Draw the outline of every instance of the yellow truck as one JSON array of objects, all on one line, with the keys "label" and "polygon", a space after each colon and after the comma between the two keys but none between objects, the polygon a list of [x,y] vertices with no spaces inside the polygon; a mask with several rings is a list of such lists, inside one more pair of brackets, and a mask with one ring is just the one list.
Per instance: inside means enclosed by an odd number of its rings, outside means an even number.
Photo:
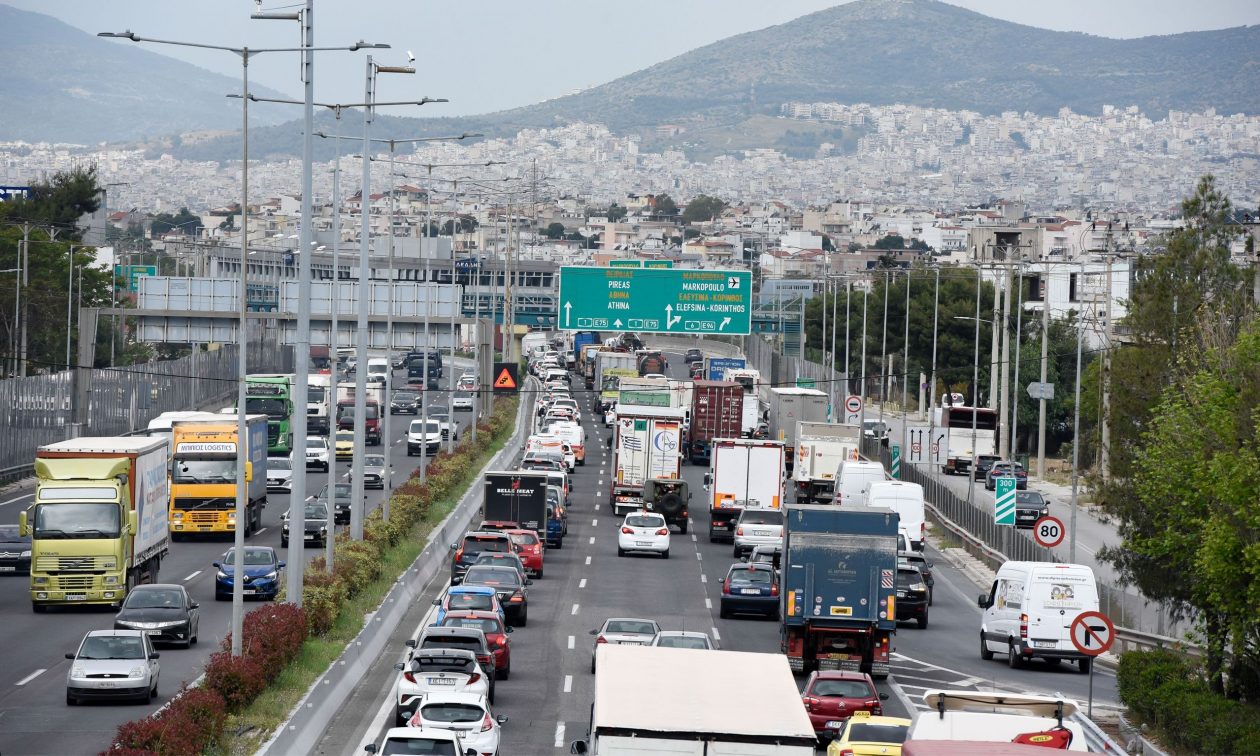
[{"label": "yellow truck", "polygon": [[34,503],[19,516],[20,531],[31,536],[31,599],[34,612],[41,612],[51,605],[104,604],[119,605],[135,585],[157,581],[161,559],[168,553],[169,537],[165,513],[168,498],[167,445],[165,438],[137,437],[82,437],[38,447],[34,468],[37,480]]},{"label": "yellow truck", "polygon": [[[224,415],[214,420],[181,420],[174,423],[172,429],[173,456],[171,476],[169,516],[172,539],[179,540],[189,535],[233,535],[236,527],[237,465],[237,418],[233,415]],[[247,435],[245,478],[247,495],[246,518],[243,527],[247,537],[261,528],[262,511],[267,499],[266,477],[268,444],[268,418],[264,415],[250,415],[246,417]]]}]

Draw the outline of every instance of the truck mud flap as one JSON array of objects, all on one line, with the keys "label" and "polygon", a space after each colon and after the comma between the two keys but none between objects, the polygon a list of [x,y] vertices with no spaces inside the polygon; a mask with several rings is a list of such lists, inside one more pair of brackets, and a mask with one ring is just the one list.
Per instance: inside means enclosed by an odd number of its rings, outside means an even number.
[{"label": "truck mud flap", "polygon": [[870,667],[870,673],[874,679],[883,680],[889,676],[890,672],[890,665],[886,662],[873,662]]}]

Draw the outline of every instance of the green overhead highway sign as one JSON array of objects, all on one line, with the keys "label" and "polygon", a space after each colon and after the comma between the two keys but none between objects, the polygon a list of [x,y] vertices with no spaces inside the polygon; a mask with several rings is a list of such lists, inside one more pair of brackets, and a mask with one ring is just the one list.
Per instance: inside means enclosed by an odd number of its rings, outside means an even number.
[{"label": "green overhead highway sign", "polygon": [[651,269],[652,268],[669,269],[673,268],[673,260],[647,260],[643,262],[643,267]]},{"label": "green overhead highway sign", "polygon": [[744,335],[751,333],[751,272],[744,271],[612,268],[567,266],[560,269],[558,327],[563,330],[621,330],[662,333],[706,333]]},{"label": "green overhead highway sign", "polygon": [[609,261],[609,267],[636,268],[642,267],[642,261],[635,259],[617,259]]}]

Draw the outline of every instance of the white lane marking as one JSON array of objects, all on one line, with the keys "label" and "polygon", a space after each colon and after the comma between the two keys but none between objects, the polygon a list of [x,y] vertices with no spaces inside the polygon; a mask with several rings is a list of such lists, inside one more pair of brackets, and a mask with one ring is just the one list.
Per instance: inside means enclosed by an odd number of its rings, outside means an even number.
[{"label": "white lane marking", "polygon": [[572,675],[566,675],[564,679],[563,690],[564,693],[570,693],[572,690],[572,686],[573,680]]},{"label": "white lane marking", "polygon": [[569,635],[567,641],[567,648],[572,651],[575,647],[575,636]]},{"label": "white lane marking", "polygon": [[698,560],[702,559],[702,555],[701,553],[697,551],[696,554],[696,556]]},{"label": "white lane marking", "polygon": [[592,557],[588,555],[585,559],[585,563],[586,565],[590,565],[591,563]]},{"label": "white lane marking", "polygon": [[705,603],[706,609],[712,609],[712,603],[710,598],[706,597],[705,599]]},{"label": "white lane marking", "polygon": [[19,496],[0,503],[0,506],[3,506],[20,501],[27,498],[31,498],[32,494],[24,494],[26,495]]},{"label": "white lane marking", "polygon": [[262,533],[269,529],[266,527],[262,527],[255,531],[255,535],[261,534]]},{"label": "white lane marking", "polygon": [[711,628],[714,640],[720,641],[720,635],[716,626]]},{"label": "white lane marking", "polygon": [[697,541],[697,537],[696,534],[692,533],[690,536],[692,541],[695,542]]},{"label": "white lane marking", "polygon": [[580,605],[576,603],[572,605],[571,612],[571,616],[575,615],[579,612]]},{"label": "white lane marking", "polygon": [[592,519],[592,527],[597,527],[598,523],[598,519]]},{"label": "white lane marking", "polygon": [[27,676],[15,683],[16,686],[23,686],[31,681],[47,670],[44,668],[36,670]]},{"label": "white lane marking", "polygon": [[707,583],[707,577],[703,572],[700,576],[700,578],[702,583]]},{"label": "white lane marking", "polygon": [[595,537],[593,536],[592,535],[589,539],[589,544],[593,545],[595,542]]},{"label": "white lane marking", "polygon": [[587,583],[587,579],[584,578],[580,580],[579,584],[579,588],[585,588]]},{"label": "white lane marking", "polygon": [[566,744],[564,743],[565,737],[565,724],[562,722],[558,722],[555,729],[555,733],[554,748],[561,748]]},{"label": "white lane marking", "polygon": [[599,511],[600,509],[600,504],[596,503],[594,506],[594,511]]},{"label": "white lane marking", "polygon": [[192,573],[183,579],[183,582],[187,582],[190,581],[196,577],[203,571],[197,570]]}]

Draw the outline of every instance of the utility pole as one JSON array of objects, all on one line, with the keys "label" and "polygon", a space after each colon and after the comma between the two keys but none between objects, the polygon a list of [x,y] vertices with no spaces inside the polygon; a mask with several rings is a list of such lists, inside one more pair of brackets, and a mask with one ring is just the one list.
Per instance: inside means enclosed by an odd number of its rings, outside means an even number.
[{"label": "utility pole", "polygon": [[1112,291],[1112,245],[1111,222],[1108,226],[1106,250],[1106,283],[1104,332],[1101,369],[1102,379],[1102,405],[1100,435],[1100,455],[1099,464],[1102,482],[1109,481],[1110,409],[1111,361],[1111,350],[1113,342]]},{"label": "utility pole", "polygon": [[991,332],[990,383],[989,395],[987,405],[990,409],[998,409],[999,383],[999,351],[1000,333],[999,322],[1002,291],[996,274],[997,268],[995,263],[992,267],[994,274],[994,292],[993,309],[991,319]]},{"label": "utility pole", "polygon": [[1011,395],[1011,408],[1009,456],[1009,460],[1014,462],[1017,449],[1018,410],[1020,398],[1019,386],[1020,364],[1020,357],[1021,353],[1020,340],[1022,333],[1023,292],[1024,286],[1022,260],[1015,276],[1018,286],[1016,316],[1014,362],[1014,377]]},{"label": "utility pole", "polygon": [[883,291],[884,309],[883,317],[881,363],[880,400],[880,407],[878,419],[881,424],[881,433],[883,432],[884,412],[884,406],[886,402],[890,372],[888,368],[887,339],[888,306],[890,297],[890,274],[886,269],[885,274],[885,286]]},{"label": "utility pole", "polygon": [[910,373],[908,358],[910,309],[911,297],[911,277],[907,272],[907,283],[903,349],[903,360],[901,381],[902,387],[901,407],[902,433],[902,451],[903,457],[909,448],[909,437],[907,407],[908,403],[908,384]]},{"label": "utility pole", "polygon": [[[338,122],[333,180],[333,226],[332,281],[330,289],[330,311],[331,315],[330,340],[331,363],[328,400],[329,429],[328,450],[329,458],[326,500],[334,519],[330,533],[335,536],[335,494],[337,477],[336,438],[338,427],[337,406],[338,372],[339,316],[341,304],[339,266],[341,200],[340,189],[340,131]],[[333,573],[335,537],[325,538],[325,568],[329,575]],[[339,123],[341,111],[336,109],[336,117]]]},{"label": "utility pole", "polygon": [[365,512],[363,476],[363,459],[365,452],[367,347],[369,338],[368,309],[371,298],[371,278],[369,257],[371,252],[371,145],[370,134],[374,108],[374,59],[369,55],[366,60],[361,186],[360,191],[360,241],[358,287],[358,306],[355,343],[356,349],[355,398],[353,416],[354,440],[354,454],[352,462],[352,488],[350,534],[353,540],[363,539]]},{"label": "utility pole", "polygon": [[1000,367],[999,406],[998,454],[1008,443],[1010,432],[1009,404],[1010,352],[1011,274],[1009,254],[1012,247],[1006,247],[1008,260],[1002,271],[1001,280],[1001,298],[1002,304],[1001,319],[994,318],[995,333],[1000,328],[1001,350]]},{"label": "utility pole", "polygon": [[18,289],[16,310],[20,312],[20,342],[17,359],[18,363],[16,374],[25,377],[28,373],[28,340],[29,302],[22,303],[21,292],[26,291],[29,299],[29,269],[30,247],[30,232],[33,227],[25,222],[22,226],[23,235],[19,265],[20,269],[20,285]]},{"label": "utility pole", "polygon": [[[1050,321],[1050,266],[1048,260],[1045,265],[1045,276],[1042,282],[1042,324],[1040,365],[1040,381],[1043,385],[1047,382],[1048,372],[1048,336]],[[1039,402],[1037,478],[1044,480],[1045,472],[1045,437],[1047,413],[1047,402],[1043,397]]]}]

